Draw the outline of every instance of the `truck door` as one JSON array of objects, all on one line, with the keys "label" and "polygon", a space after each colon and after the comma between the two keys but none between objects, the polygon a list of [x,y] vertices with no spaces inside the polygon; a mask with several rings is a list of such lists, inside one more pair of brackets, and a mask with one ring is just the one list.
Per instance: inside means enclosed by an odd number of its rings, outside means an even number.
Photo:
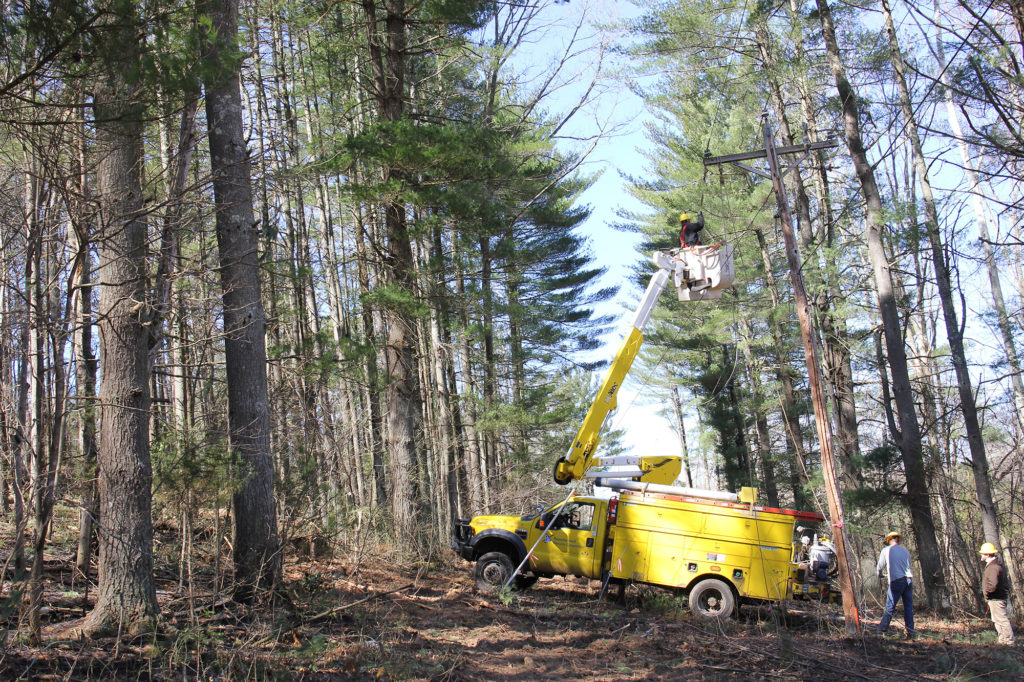
[{"label": "truck door", "polygon": [[598,562],[603,551],[598,542],[598,536],[600,520],[595,502],[587,501],[574,501],[567,504],[557,519],[553,520],[543,541],[539,544],[533,553],[536,560],[535,571],[594,578],[599,577]]}]

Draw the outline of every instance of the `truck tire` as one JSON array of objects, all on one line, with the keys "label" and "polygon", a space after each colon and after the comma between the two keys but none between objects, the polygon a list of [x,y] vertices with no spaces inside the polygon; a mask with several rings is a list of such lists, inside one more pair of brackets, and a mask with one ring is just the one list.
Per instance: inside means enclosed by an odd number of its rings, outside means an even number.
[{"label": "truck tire", "polygon": [[717,579],[704,579],[690,590],[689,597],[689,605],[691,612],[701,618],[717,620],[732,617],[736,603],[735,597],[730,587],[724,581]]},{"label": "truck tire", "polygon": [[474,577],[477,588],[483,592],[496,592],[502,588],[512,575],[514,567],[510,558],[502,552],[494,551],[485,554],[478,559],[474,572]]}]

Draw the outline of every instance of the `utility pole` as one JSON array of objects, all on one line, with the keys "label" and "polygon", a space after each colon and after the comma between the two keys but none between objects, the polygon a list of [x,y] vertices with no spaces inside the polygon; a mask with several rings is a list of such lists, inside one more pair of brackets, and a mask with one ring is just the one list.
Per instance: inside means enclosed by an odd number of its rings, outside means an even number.
[{"label": "utility pole", "polygon": [[[810,388],[820,446],[823,474],[836,551],[847,634],[859,634],[861,625],[849,557],[844,513],[832,444],[832,431],[826,408],[816,342],[816,336],[809,310],[806,291],[783,178],[787,172],[798,166],[803,157],[797,160],[786,170],[780,170],[779,156],[800,153],[806,156],[814,150],[836,147],[837,143],[832,140],[780,148],[776,146],[766,112],[763,116],[765,148],[757,151],[717,157],[705,156],[704,166],[732,163],[744,170],[771,180],[773,184],[785,245],[805,353]],[[740,161],[766,158],[769,171],[765,171],[745,165]]]}]

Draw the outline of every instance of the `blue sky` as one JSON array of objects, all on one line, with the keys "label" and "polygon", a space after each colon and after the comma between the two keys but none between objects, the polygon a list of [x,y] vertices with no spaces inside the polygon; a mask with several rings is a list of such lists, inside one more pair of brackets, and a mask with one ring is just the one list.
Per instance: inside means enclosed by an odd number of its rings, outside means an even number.
[{"label": "blue sky", "polygon": [[[632,266],[647,255],[638,253],[636,236],[613,229],[619,210],[643,211],[644,207],[627,193],[621,174],[643,175],[645,160],[638,150],[646,145],[643,129],[644,103],[627,88],[623,79],[611,77],[602,82],[594,106],[577,114],[565,128],[565,136],[574,140],[587,139],[602,127],[612,131],[600,139],[589,156],[585,172],[601,172],[599,179],[579,200],[591,208],[591,214],[582,229],[591,240],[595,262],[608,270],[602,285],[618,284],[621,288],[619,295],[600,309],[600,313],[613,315],[619,322],[596,357],[611,361],[626,332],[641,292],[628,280]],[[672,424],[659,415],[662,400],[643,384],[638,372],[632,371],[619,396],[619,407],[607,426],[624,429],[623,443],[632,454],[679,454],[678,438]],[[532,68],[542,68],[564,45],[564,39],[581,15],[591,22],[605,23],[639,14],[633,3],[610,0],[590,0],[550,6],[548,14],[563,27],[552,26],[550,38],[543,41],[526,57]],[[589,82],[598,57],[592,52],[583,54],[568,72],[576,75],[547,104],[549,111],[570,110]],[[612,74],[617,64],[607,57],[602,65]],[[617,37],[602,33],[605,40]],[[593,34],[592,41],[596,43],[600,36]],[[566,145],[580,144],[566,141]]]}]

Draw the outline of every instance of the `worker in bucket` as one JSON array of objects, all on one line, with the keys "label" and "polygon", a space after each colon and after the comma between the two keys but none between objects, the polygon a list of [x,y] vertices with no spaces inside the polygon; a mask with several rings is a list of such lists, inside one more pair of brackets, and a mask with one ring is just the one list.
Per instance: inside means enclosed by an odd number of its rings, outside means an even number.
[{"label": "worker in bucket", "polygon": [[904,609],[904,619],[907,639],[914,639],[913,598],[911,559],[909,551],[900,544],[902,538],[900,533],[894,531],[885,535],[885,546],[880,554],[876,569],[880,579],[885,575],[888,583],[885,611],[877,629],[878,634],[886,634],[896,605],[902,598]]},{"label": "worker in bucket", "polygon": [[993,543],[987,542],[981,546],[979,551],[985,564],[982,582],[982,589],[988,605],[991,619],[997,632],[999,644],[1013,646],[1015,642],[1014,634],[1007,613],[1010,586],[1006,571],[998,555],[998,551]]},{"label": "worker in bucket", "polygon": [[680,230],[679,235],[680,245],[684,247],[692,247],[700,244],[699,233],[704,227],[704,218],[701,212],[699,213],[696,220],[692,220],[688,213],[684,213],[680,215]]}]

